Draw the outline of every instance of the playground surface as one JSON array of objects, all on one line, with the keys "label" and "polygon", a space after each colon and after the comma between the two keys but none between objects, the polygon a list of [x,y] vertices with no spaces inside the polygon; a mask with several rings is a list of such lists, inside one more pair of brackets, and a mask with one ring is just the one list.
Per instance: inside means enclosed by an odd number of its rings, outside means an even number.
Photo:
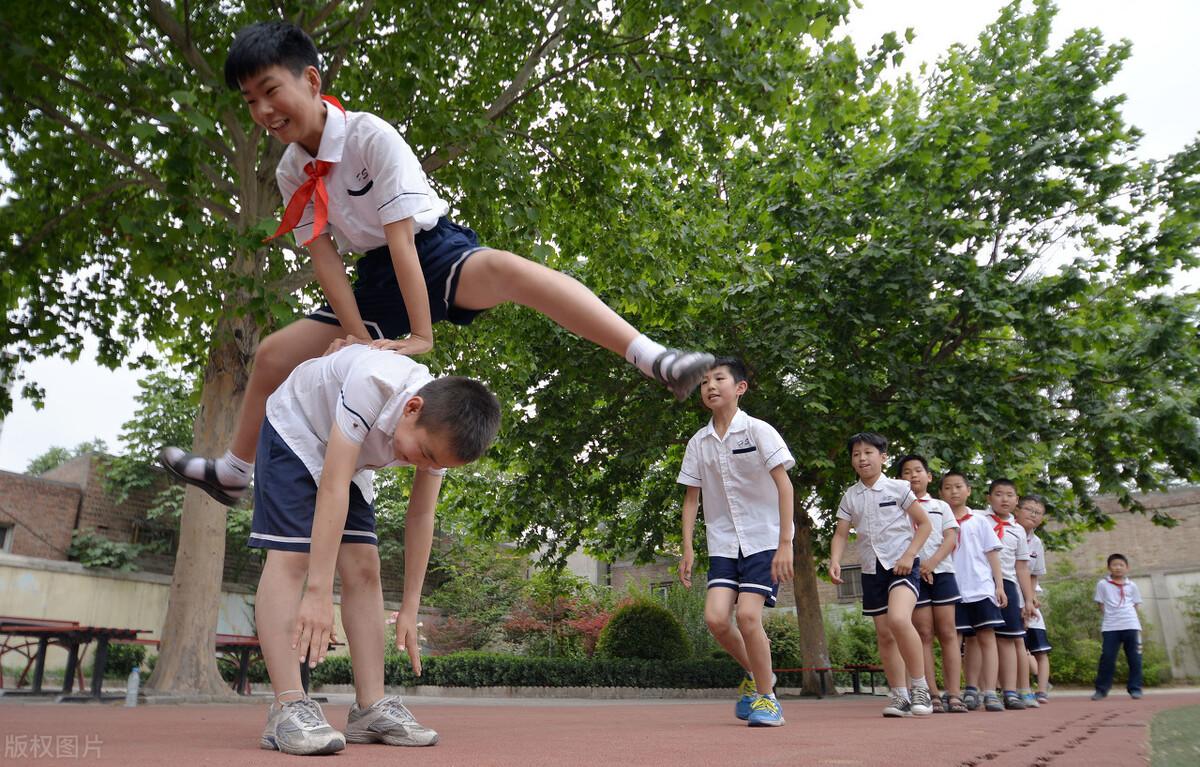
[{"label": "playground surface", "polygon": [[[440,732],[442,742],[429,749],[400,749],[377,745],[352,745],[331,759],[343,764],[368,765],[419,764],[423,767],[494,765],[601,767],[632,765],[827,765],[872,767],[876,765],[941,765],[1129,767],[1149,763],[1150,723],[1155,713],[1200,704],[1200,691],[1152,691],[1138,702],[1116,691],[1105,701],[1093,702],[1080,693],[1058,696],[1047,706],[1023,712],[949,714],[902,720],[881,718],[884,698],[867,696],[784,700],[785,727],[752,729],[733,718],[733,700],[569,700],[411,698],[406,701],[420,721]],[[187,765],[277,765],[302,760],[257,747],[268,699],[258,703],[145,705],[129,709],[117,704],[59,704],[0,698],[0,741],[4,764]],[[323,708],[334,727],[344,726],[351,697],[332,694]]]}]

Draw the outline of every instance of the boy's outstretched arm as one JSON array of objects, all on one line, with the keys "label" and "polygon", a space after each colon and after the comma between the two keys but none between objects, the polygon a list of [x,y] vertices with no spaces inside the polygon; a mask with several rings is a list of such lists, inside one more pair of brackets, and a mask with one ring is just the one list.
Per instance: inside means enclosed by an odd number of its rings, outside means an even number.
[{"label": "boy's outstretched arm", "polygon": [[307,657],[310,667],[323,660],[333,633],[333,584],[337,558],[348,511],[350,483],[353,477],[360,446],[344,436],[336,424],[332,430],[318,487],[311,539],[307,581],[293,633],[292,647],[299,652],[300,663]]},{"label": "boy's outstretched arm", "polygon": [[770,473],[778,492],[780,527],[778,546],[772,562],[772,578],[775,583],[787,583],[793,579],[793,489],[785,467],[778,464]]},{"label": "boy's outstretched arm", "polygon": [[832,582],[836,584],[842,584],[840,561],[848,538],[850,521],[845,519],[839,519],[836,526],[834,536],[831,543],[829,569]]},{"label": "boy's outstretched arm", "polygon": [[682,512],[682,556],[679,568],[679,576],[683,585],[690,588],[692,584],[692,570],[694,562],[693,538],[699,503],[700,493],[700,487],[686,486]]},{"label": "boy's outstretched arm", "polygon": [[338,253],[330,235],[324,233],[307,246],[314,268],[315,275],[329,304],[333,310],[346,336],[352,336],[364,342],[369,341],[371,337],[364,324],[356,303],[343,260]]},{"label": "boy's outstretched arm", "polygon": [[385,224],[384,229],[396,277],[408,314],[410,334],[407,338],[398,340],[377,340],[371,346],[387,349],[411,356],[428,352],[433,348],[434,340],[429,299],[424,276],[415,245],[412,218]]},{"label": "boy's outstretched arm", "polygon": [[407,649],[414,673],[419,676],[421,672],[421,665],[418,630],[418,613],[424,580],[430,556],[435,526],[435,510],[443,475],[430,473],[417,469],[414,476],[405,522],[405,559],[404,586],[401,609],[397,615],[396,630],[397,649]]}]

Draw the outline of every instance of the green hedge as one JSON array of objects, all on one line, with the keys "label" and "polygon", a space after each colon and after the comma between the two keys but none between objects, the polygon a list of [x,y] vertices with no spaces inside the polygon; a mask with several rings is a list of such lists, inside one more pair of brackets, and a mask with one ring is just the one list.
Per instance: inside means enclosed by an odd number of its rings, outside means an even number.
[{"label": "green hedge", "polygon": [[[463,652],[442,656],[427,657],[422,660],[423,674],[419,678],[414,676],[406,656],[388,656],[385,665],[386,684],[396,686],[429,685],[457,687],[520,686],[583,687],[702,688],[735,688],[741,679],[740,668],[730,660],[653,661],[633,659],[542,658],[475,652]],[[330,657],[314,670],[311,678],[314,685],[352,684],[350,658],[343,656]]]}]

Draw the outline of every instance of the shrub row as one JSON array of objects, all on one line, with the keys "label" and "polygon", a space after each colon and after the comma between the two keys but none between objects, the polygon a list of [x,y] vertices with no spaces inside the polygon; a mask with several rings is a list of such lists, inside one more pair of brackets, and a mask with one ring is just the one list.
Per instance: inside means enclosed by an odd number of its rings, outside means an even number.
[{"label": "shrub row", "polygon": [[[477,652],[463,652],[422,659],[422,677],[414,676],[406,655],[388,655],[385,676],[387,684],[397,686],[428,685],[456,687],[508,686],[686,688],[735,688],[741,678],[740,668],[730,660],[655,661],[636,659],[602,659],[529,657]],[[352,684],[350,658],[343,656],[329,657],[312,672],[313,685]]]}]

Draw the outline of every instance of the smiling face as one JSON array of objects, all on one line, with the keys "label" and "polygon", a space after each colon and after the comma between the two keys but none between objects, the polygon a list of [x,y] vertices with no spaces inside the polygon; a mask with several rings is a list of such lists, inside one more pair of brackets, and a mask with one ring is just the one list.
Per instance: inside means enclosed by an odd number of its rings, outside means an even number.
[{"label": "smiling face", "polygon": [[241,81],[240,89],[254,122],[283,143],[299,143],[312,155],[316,155],[324,126],[325,106],[320,97],[321,79],[315,67],[308,66],[298,75],[282,65],[272,65]]},{"label": "smiling face", "polygon": [[1019,504],[1016,513],[1018,523],[1027,531],[1035,530],[1041,523],[1044,517],[1045,509],[1043,505],[1036,501],[1027,499]]},{"label": "smiling face", "polygon": [[740,396],[744,394],[749,384],[745,381],[737,381],[727,366],[722,365],[713,368],[703,375],[698,389],[704,406],[713,411],[736,408]]},{"label": "smiling face", "polygon": [[420,396],[414,396],[406,403],[393,437],[393,450],[395,458],[400,461],[426,471],[462,466],[469,462],[459,458],[451,446],[448,437],[440,430],[432,430],[417,424],[423,402]]},{"label": "smiling face", "polygon": [[851,460],[852,466],[859,478],[866,484],[871,485],[880,476],[886,455],[878,450],[875,446],[865,442],[856,442],[851,449]]}]

